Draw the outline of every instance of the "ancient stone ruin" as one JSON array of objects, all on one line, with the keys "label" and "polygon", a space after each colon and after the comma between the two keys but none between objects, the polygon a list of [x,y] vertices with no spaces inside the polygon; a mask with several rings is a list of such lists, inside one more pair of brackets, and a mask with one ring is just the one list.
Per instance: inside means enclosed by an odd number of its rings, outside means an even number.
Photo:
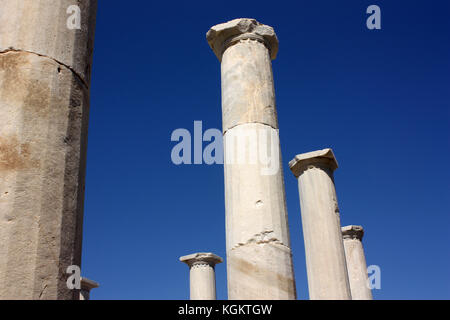
[{"label": "ancient stone ruin", "polygon": [[[281,155],[278,138],[274,148],[264,139],[251,140],[235,151],[235,143],[229,142],[237,136],[252,136],[252,132],[268,131],[266,136],[278,136],[278,124],[271,61],[276,58],[278,50],[278,40],[273,28],[262,24],[253,19],[237,19],[211,27],[206,36],[208,43],[221,64],[222,92],[222,112],[225,155],[236,153],[250,154],[261,150],[276,149],[275,159],[280,159],[278,171],[263,175],[264,164],[260,162],[225,162],[225,196],[228,299],[296,299],[296,290],[286,206],[284,183],[281,165]],[[354,236],[352,231],[359,227],[352,226],[341,229],[339,211],[334,182],[333,172],[338,166],[332,149],[325,149],[297,155],[289,164],[291,171],[298,180],[310,299],[331,299],[335,300],[372,299],[368,281],[366,265],[360,237]],[[206,293],[215,291],[215,281],[209,280],[210,286],[205,288],[204,281],[197,277],[193,280],[191,268],[191,300],[202,296],[210,298],[216,295]],[[200,285],[205,289],[202,295],[197,291]]]},{"label": "ancient stone ruin", "polygon": [[[77,33],[67,26],[67,10],[74,1],[28,0],[2,0],[0,26],[0,138],[0,299],[89,299],[90,290],[99,286],[95,281],[80,277],[74,288],[68,285],[67,268],[81,265],[81,247],[90,81],[97,0],[76,0],[80,21],[74,21]],[[211,27],[205,37],[221,65],[223,134],[225,156],[226,262],[229,299],[297,299],[289,229],[271,60],[277,57],[278,40],[273,28],[251,19],[237,19]],[[298,181],[306,255],[310,299],[373,299],[367,284],[366,264],[361,241],[363,232],[360,226],[341,227],[333,175],[337,162],[331,148],[297,155],[288,165]],[[216,300],[215,267],[223,259],[212,253],[199,252],[179,258],[190,267],[190,299]],[[233,161],[243,154],[254,155],[270,149],[272,155],[270,171],[265,161]],[[243,137],[259,137],[239,145],[238,140]]]},{"label": "ancient stone ruin", "polygon": [[2,0],[1,4],[0,25],[0,192],[0,299],[79,299],[79,290],[68,289],[66,267],[73,265],[80,266],[87,136],[89,107],[89,93],[97,0],[77,0],[81,14],[81,29],[75,32],[67,27],[67,10],[74,2],[69,0],[52,1],[48,0]]}]

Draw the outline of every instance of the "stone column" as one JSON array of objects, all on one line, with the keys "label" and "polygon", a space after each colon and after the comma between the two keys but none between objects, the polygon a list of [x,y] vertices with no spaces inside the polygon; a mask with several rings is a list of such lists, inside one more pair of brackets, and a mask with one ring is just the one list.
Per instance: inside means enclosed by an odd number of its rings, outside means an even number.
[{"label": "stone column", "polygon": [[296,299],[296,293],[286,207],[283,175],[281,165],[281,157],[278,134],[278,127],[271,59],[275,59],[278,49],[278,40],[272,27],[261,24],[253,19],[236,19],[213,27],[207,33],[208,43],[221,63],[222,93],[222,113],[225,159],[224,165],[225,181],[226,235],[228,292],[228,299]]},{"label": "stone column", "polygon": [[369,286],[369,282],[366,261],[362,241],[364,231],[361,226],[350,225],[348,226],[342,227],[342,233],[345,253],[348,272],[348,276],[351,290],[352,300],[371,300],[373,299],[371,290]]},{"label": "stone column", "polygon": [[86,151],[89,107],[89,90],[97,0],[0,0],[0,213],[0,299],[79,299],[78,290],[68,290],[66,283],[68,265],[81,265],[81,247]]},{"label": "stone column", "polygon": [[222,258],[212,253],[195,253],[180,257],[180,261],[186,263],[190,269],[190,300],[216,300],[215,265],[224,261]]},{"label": "stone column", "polygon": [[81,281],[81,285],[80,296],[79,300],[90,300],[90,291],[95,288],[98,288],[99,286],[100,285],[96,282],[92,280],[86,278],[82,278]]},{"label": "stone column", "polygon": [[315,300],[331,299],[336,300],[346,300],[351,299],[351,295],[347,272],[345,256],[341,232],[339,212],[333,176],[333,172],[338,166],[331,148],[297,155],[289,164],[291,170],[298,180],[302,221],[305,247],[308,281],[310,299]]}]

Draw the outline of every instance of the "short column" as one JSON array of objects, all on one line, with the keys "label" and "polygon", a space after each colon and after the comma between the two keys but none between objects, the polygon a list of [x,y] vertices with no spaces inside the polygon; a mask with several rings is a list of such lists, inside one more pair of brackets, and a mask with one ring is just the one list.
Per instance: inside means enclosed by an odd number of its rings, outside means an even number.
[{"label": "short column", "polygon": [[348,226],[342,227],[342,233],[344,246],[350,286],[352,298],[354,300],[371,300],[373,299],[371,290],[369,284],[366,261],[362,241],[364,231],[361,226],[350,225]]},{"label": "short column", "polygon": [[99,286],[100,285],[96,282],[92,280],[85,278],[81,278],[81,283],[80,298],[78,299],[83,300],[90,300],[90,291],[95,288],[98,288]]},{"label": "short column", "polygon": [[331,149],[325,149],[298,155],[288,163],[291,170],[298,180],[302,221],[305,247],[309,292],[310,300],[351,300],[351,294],[348,277],[344,250],[341,232],[339,211],[335,189],[333,174],[334,170],[338,167],[337,162]]},{"label": "short column", "polygon": [[180,257],[180,261],[186,263],[190,269],[190,300],[216,300],[215,268],[216,264],[223,262],[222,258],[212,253],[196,253]]}]

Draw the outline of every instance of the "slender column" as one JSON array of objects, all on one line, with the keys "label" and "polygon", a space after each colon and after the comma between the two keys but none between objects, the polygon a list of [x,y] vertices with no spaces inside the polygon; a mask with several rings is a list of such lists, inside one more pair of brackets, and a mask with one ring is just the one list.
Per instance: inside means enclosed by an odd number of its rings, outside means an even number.
[{"label": "slender column", "polygon": [[274,87],[271,62],[276,56],[278,49],[278,40],[272,27],[261,24],[253,19],[236,19],[213,27],[207,33],[208,43],[221,63],[222,93],[222,112],[225,159],[224,171],[225,177],[225,197],[228,294],[228,299],[296,299],[296,293],[285,199],[284,181],[282,172]]},{"label": "slender column", "polygon": [[81,246],[87,133],[88,125],[90,72],[92,59],[97,0],[0,0],[0,198],[0,299],[79,299],[79,291],[67,289],[67,267],[71,265],[81,266]]},{"label": "slender column", "polygon": [[186,263],[190,269],[190,300],[216,300],[215,265],[224,261],[222,258],[212,253],[195,253],[180,257],[180,261]]},{"label": "slender column", "polygon": [[298,180],[302,221],[305,247],[309,292],[310,299],[315,300],[335,299],[351,300],[351,295],[347,272],[345,256],[340,226],[339,211],[334,183],[333,172],[338,166],[331,148],[317,151],[298,155],[288,163],[291,170]]},{"label": "slender column", "polygon": [[95,288],[98,288],[99,286],[100,285],[96,282],[92,280],[86,278],[82,278],[81,281],[81,285],[80,296],[79,300],[90,300],[90,291]]},{"label": "slender column", "polygon": [[369,282],[366,261],[362,241],[364,231],[361,226],[350,225],[348,226],[342,227],[342,233],[345,253],[348,272],[348,276],[351,290],[352,300],[371,300],[373,299],[371,290],[369,286]]}]

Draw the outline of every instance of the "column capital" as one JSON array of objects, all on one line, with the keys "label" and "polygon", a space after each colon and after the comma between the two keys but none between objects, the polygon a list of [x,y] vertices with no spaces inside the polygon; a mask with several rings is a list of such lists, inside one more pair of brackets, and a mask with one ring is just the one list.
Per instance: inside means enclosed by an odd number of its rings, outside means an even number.
[{"label": "column capital", "polygon": [[99,284],[96,282],[92,280],[82,277],[81,280],[81,286],[80,291],[79,300],[90,300],[90,293],[91,289],[93,289],[99,287]]},{"label": "column capital", "polygon": [[352,225],[348,225],[350,226],[345,226],[341,228],[343,237],[343,239],[356,239],[361,241],[363,237],[364,233],[363,227],[362,226]]},{"label": "column capital", "polygon": [[81,290],[85,290],[90,291],[92,289],[97,288],[99,287],[99,283],[96,282],[87,278],[82,277],[81,280]]},{"label": "column capital", "polygon": [[194,253],[189,255],[183,256],[179,258],[180,261],[187,264],[190,268],[196,265],[205,264],[207,264],[213,267],[217,264],[223,262],[222,258],[212,253],[208,253],[200,252],[198,253]]},{"label": "column capital", "polygon": [[308,165],[319,165],[321,164],[328,167],[333,171],[338,168],[338,164],[333,152],[330,148],[320,150],[297,155],[289,162],[289,166],[293,174],[297,177],[301,176],[300,175]]},{"label": "column capital", "polygon": [[209,45],[219,60],[221,61],[223,53],[225,49],[241,40],[250,39],[259,41],[265,44],[269,50],[270,56],[273,61],[275,59],[278,51],[278,40],[273,28],[269,26],[260,23],[254,19],[244,18],[239,18],[223,23],[214,26],[207,32],[206,37]]}]

